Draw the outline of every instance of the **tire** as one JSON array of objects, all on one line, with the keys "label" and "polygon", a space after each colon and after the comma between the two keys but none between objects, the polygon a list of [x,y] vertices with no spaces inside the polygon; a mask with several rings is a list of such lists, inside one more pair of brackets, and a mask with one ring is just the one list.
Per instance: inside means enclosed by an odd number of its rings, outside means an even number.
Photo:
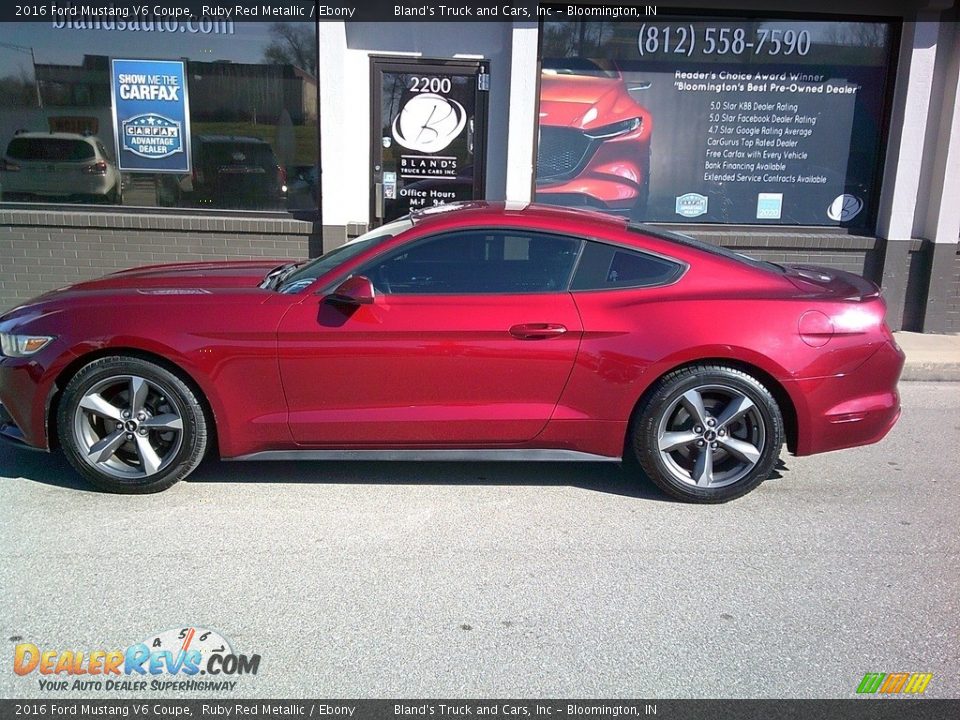
[{"label": "tire", "polygon": [[58,434],[67,458],[74,468],[97,488],[109,492],[129,494],[144,494],[165,490],[191,473],[203,458],[207,446],[208,430],[201,403],[195,392],[177,376],[164,368],[140,358],[111,356],[93,361],[77,372],[64,389],[57,416]]},{"label": "tire", "polygon": [[748,373],[722,365],[695,365],[674,371],[660,379],[638,409],[631,427],[630,443],[643,472],[664,492],[680,500],[699,503],[722,503],[739,497],[754,489],[770,476],[778,459],[784,439],[783,419],[776,401],[764,385]]}]

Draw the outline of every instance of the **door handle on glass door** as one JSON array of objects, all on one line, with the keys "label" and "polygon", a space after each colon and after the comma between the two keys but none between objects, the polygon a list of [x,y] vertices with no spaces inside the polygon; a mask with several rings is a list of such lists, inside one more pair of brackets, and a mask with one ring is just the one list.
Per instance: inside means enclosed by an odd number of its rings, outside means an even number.
[{"label": "door handle on glass door", "polygon": [[542,339],[559,336],[565,333],[567,329],[564,325],[551,323],[526,323],[512,326],[509,331],[512,336],[519,339]]}]

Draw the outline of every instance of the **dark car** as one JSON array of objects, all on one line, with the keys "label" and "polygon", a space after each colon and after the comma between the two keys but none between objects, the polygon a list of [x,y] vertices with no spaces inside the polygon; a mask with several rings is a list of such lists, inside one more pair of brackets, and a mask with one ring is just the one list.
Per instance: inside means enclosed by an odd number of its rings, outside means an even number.
[{"label": "dark car", "polygon": [[48,294],[0,317],[0,434],[40,449],[63,447],[70,462],[94,484],[109,491],[139,493],[163,490],[192,472],[209,447],[230,459],[637,460],[647,476],[675,497],[701,502],[723,502],[756,488],[773,471],[783,444],[799,456],[872,443],[884,437],[899,416],[898,378],[905,359],[884,322],[885,305],[876,286],[857,276],[836,270],[766,264],[697,241],[600,214],[538,206],[473,203],[433,208],[383,226],[313,261],[282,266],[262,261],[175,264],[128,270]]},{"label": "dark car", "polygon": [[278,209],[285,206],[287,191],[287,180],[285,170],[280,164],[269,143],[259,138],[227,135],[199,135],[192,138],[192,172],[188,175],[161,175],[157,181],[157,204],[161,206],[251,209]]}]

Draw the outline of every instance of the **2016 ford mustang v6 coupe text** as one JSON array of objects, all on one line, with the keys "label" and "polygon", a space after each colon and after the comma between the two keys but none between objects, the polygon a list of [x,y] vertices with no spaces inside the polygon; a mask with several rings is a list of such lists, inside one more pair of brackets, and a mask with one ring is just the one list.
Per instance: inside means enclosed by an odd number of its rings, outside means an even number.
[{"label": "2016 ford mustang v6 coupe text", "polygon": [[287,265],[244,261],[167,265],[127,270],[45,295],[0,317],[0,427],[3,435],[38,449],[62,447],[73,466],[100,489],[131,493],[158,492],[187,476],[211,448],[227,459],[425,459],[634,461],[664,491],[683,500],[718,503],[747,493],[770,475],[784,443],[797,456],[878,442],[900,415],[896,384],[905,359],[884,322],[885,307],[876,287],[858,276],[828,269],[768,264],[682,236],[585,211],[469,202],[418,213],[376,229],[315,260]]}]

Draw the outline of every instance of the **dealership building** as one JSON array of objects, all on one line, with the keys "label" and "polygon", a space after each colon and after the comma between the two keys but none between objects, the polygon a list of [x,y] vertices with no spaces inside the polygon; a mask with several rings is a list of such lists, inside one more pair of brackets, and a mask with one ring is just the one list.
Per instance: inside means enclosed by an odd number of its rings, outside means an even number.
[{"label": "dealership building", "polygon": [[437,21],[437,17],[409,16],[391,22],[327,20],[319,23],[76,17],[0,25],[0,312],[57,287],[136,265],[231,258],[301,258],[320,254],[409,211],[463,199],[534,201],[606,212],[680,231],[771,262],[825,265],[864,275],[883,287],[892,328],[935,333],[960,332],[960,14],[953,0],[804,1],[764,2],[677,2],[666,5],[492,3],[490,20]]}]

